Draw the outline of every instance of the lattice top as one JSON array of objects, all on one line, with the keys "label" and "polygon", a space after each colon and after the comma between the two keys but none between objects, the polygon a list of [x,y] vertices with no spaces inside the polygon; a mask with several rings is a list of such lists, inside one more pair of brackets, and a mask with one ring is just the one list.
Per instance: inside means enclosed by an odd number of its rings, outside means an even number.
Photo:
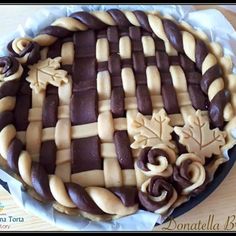
[{"label": "lattice top", "polygon": [[184,24],[180,25],[172,19],[167,19],[160,16],[139,11],[128,11],[110,10],[106,12],[77,12],[68,17],[60,18],[44,29],[34,38],[17,38],[8,44],[9,56],[0,59],[1,74],[0,91],[0,153],[14,172],[18,173],[26,184],[34,189],[41,201],[57,201],[56,209],[63,212],[77,211],[90,219],[109,219],[135,213],[139,207],[161,214],[165,214],[193,196],[201,192],[212,179],[215,171],[224,160],[221,148],[233,146],[233,140],[226,133],[235,121],[236,75],[230,75],[230,61],[218,53],[219,45],[209,43],[205,35]]}]

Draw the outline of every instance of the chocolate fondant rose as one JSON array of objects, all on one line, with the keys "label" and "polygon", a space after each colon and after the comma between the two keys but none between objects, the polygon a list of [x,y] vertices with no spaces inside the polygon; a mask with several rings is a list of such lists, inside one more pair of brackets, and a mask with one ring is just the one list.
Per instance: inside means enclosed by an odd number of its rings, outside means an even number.
[{"label": "chocolate fondant rose", "polygon": [[147,176],[155,176],[155,175],[168,177],[172,174],[173,170],[171,164],[175,163],[176,157],[175,153],[173,150],[162,144],[159,144],[152,148],[151,147],[147,147],[143,149],[141,151],[137,161],[137,165],[140,170]]},{"label": "chocolate fondant rose", "polygon": [[206,179],[206,173],[205,168],[204,168],[202,159],[196,155],[192,153],[187,153],[179,156],[176,161],[176,166],[174,166],[173,177],[173,179],[183,195],[194,194],[196,194],[203,190],[204,185],[205,187]]},{"label": "chocolate fondant rose", "polygon": [[149,179],[143,183],[141,187],[141,191],[139,191],[139,200],[141,204],[144,208],[148,210],[156,213],[163,214],[167,213],[167,212],[175,202],[177,199],[177,193],[172,184],[166,179],[162,177],[156,176]]},{"label": "chocolate fondant rose", "polygon": [[4,57],[0,57],[0,82],[4,82],[20,78],[21,75],[23,71],[23,69],[21,65],[19,63],[14,57],[10,56],[6,56]]},{"label": "chocolate fondant rose", "polygon": [[37,62],[40,58],[40,47],[37,43],[32,41],[32,39],[28,38],[16,38],[16,39],[10,42],[7,47],[9,52],[11,56],[13,56],[17,58],[21,64],[33,64]]}]

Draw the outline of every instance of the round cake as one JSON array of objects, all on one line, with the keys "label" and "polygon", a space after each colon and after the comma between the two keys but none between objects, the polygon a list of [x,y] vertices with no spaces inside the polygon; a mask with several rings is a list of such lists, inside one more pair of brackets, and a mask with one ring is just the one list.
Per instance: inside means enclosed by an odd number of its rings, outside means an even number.
[{"label": "round cake", "polygon": [[110,220],[128,215],[134,214],[141,209],[165,216],[181,205],[205,190],[214,178],[215,170],[228,159],[223,154],[234,145],[235,141],[231,135],[231,130],[236,127],[236,75],[232,73],[233,64],[230,58],[224,55],[219,43],[211,42],[203,32],[195,30],[185,22],[178,23],[174,18],[154,13],[139,11],[124,11],[113,9],[108,11],[76,12],[67,17],[59,18],[41,31],[33,38],[16,38],[7,44],[8,55],[0,58],[0,144],[1,166],[7,169],[23,183],[30,195],[42,202],[51,203],[57,211],[71,215],[81,215],[92,220]]}]

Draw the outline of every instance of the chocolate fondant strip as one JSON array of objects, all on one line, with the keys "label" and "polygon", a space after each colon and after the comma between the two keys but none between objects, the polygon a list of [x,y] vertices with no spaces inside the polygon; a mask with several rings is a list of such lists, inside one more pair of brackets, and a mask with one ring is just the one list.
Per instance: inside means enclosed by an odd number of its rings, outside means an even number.
[{"label": "chocolate fondant strip", "polygon": [[166,52],[156,51],[156,61],[158,69],[162,72],[168,72],[169,70],[169,60],[168,56]]},{"label": "chocolate fondant strip", "polygon": [[85,91],[79,92],[73,94],[71,99],[70,114],[72,125],[86,124],[89,123],[95,122],[97,121],[98,113],[98,100],[97,91],[94,89],[93,89]]},{"label": "chocolate fondant strip", "polygon": [[123,12],[119,10],[115,9],[111,9],[111,10],[106,11],[111,15],[113,19],[120,28],[126,28],[130,26],[131,26],[131,24],[125,16]]},{"label": "chocolate fondant strip", "polygon": [[58,95],[58,87],[52,86],[54,85],[49,84],[48,86],[47,84],[47,87],[46,91],[47,95]]},{"label": "chocolate fondant strip", "polygon": [[73,202],[80,210],[91,213],[92,214],[99,214],[97,215],[105,214],[95,203],[88,194],[85,190],[84,188],[77,184],[73,183],[67,183],[65,184],[68,194]]},{"label": "chocolate fondant strip", "polygon": [[219,64],[217,64],[212,67],[211,67],[203,74],[202,79],[200,84],[201,86],[202,91],[206,94],[208,93],[208,88],[209,88],[211,83],[216,79],[220,77],[222,77],[222,72],[220,67]]},{"label": "chocolate fondant strip", "polygon": [[53,197],[50,190],[49,183],[48,175],[42,165],[38,163],[34,162],[32,162],[31,173],[31,178],[32,184],[37,193],[46,201],[50,201],[53,200]]},{"label": "chocolate fondant strip", "polygon": [[61,38],[68,37],[71,33],[72,32],[64,28],[57,26],[49,26],[45,28],[39,33],[42,34],[46,34],[51,35],[55,37]]},{"label": "chocolate fondant strip", "polygon": [[95,58],[96,52],[96,36],[94,31],[90,30],[83,32],[76,32],[74,35],[74,41],[75,55],[74,63],[72,67],[72,77],[73,83],[78,83],[79,81],[90,80],[96,80],[96,62]]},{"label": "chocolate fondant strip", "polygon": [[102,160],[100,156],[100,142],[98,136],[94,136],[92,137],[84,138],[73,140],[72,141],[71,149],[72,163],[72,174],[85,171],[92,170],[102,169]]},{"label": "chocolate fondant strip", "polygon": [[170,42],[173,46],[178,52],[184,52],[183,46],[182,37],[181,33],[177,25],[172,21],[168,19],[162,19],[162,23],[163,23],[164,30]]},{"label": "chocolate fondant strip", "polygon": [[179,59],[180,57],[180,62],[181,66],[185,72],[185,73],[187,72],[191,72],[195,71],[195,65],[193,61],[186,56],[182,54],[180,54]]},{"label": "chocolate fondant strip", "polygon": [[43,107],[43,116],[42,114],[43,127],[46,128],[51,127],[55,127],[57,122],[58,118],[57,119],[58,109],[59,99],[57,94],[49,94],[51,95],[46,96]]},{"label": "chocolate fondant strip", "polygon": [[132,68],[133,64],[131,59],[122,59],[121,64],[122,64],[122,68],[127,67],[128,67]]},{"label": "chocolate fondant strip", "polygon": [[40,164],[44,167],[47,174],[54,174],[56,165],[56,154],[57,148],[54,140],[48,140],[50,141],[46,141],[42,142],[40,151],[40,155],[39,160]]},{"label": "chocolate fondant strip", "polygon": [[137,99],[138,111],[144,115],[152,115],[152,103],[148,88],[147,87],[146,85],[138,85],[136,89],[136,95]]},{"label": "chocolate fondant strip", "polygon": [[16,104],[14,112],[14,116],[15,126],[17,131],[24,131],[26,130],[29,123],[28,118],[29,108],[30,110],[31,104],[31,96],[29,95],[20,95],[22,96],[18,96],[16,100]]},{"label": "chocolate fondant strip", "polygon": [[111,54],[109,57],[108,63],[108,67],[109,71],[112,76],[120,76],[121,72],[121,63],[120,56],[117,54]]},{"label": "chocolate fondant strip", "polygon": [[225,105],[230,101],[230,94],[228,90],[221,90],[221,91],[217,93],[211,101],[210,103],[209,110],[209,114],[211,121],[214,126],[215,127],[219,127],[217,128],[223,129],[224,125],[224,120],[223,113]]},{"label": "chocolate fondant strip", "polygon": [[144,54],[143,52],[133,52],[132,56],[133,62],[133,67],[136,74],[144,73],[146,72],[146,68]]},{"label": "chocolate fondant strip", "polygon": [[91,57],[95,58],[96,52],[96,36],[94,31],[92,30],[86,30],[88,31],[78,32],[74,33],[74,39],[73,37],[75,48],[75,57]]},{"label": "chocolate fondant strip", "polygon": [[23,73],[20,80],[20,86],[18,91],[18,95],[30,95],[30,97],[32,93],[32,89],[30,88],[30,84],[27,80],[26,82],[26,79],[28,75],[29,69],[28,67],[24,67]]},{"label": "chocolate fondant strip", "polygon": [[148,32],[152,32],[152,30],[149,24],[147,15],[142,11],[138,10],[137,10],[133,12],[137,18],[142,28],[148,31]]},{"label": "chocolate fondant strip", "polygon": [[161,91],[162,96],[163,100],[164,107],[168,115],[169,114],[176,114],[180,113],[179,108],[178,102],[175,89],[171,83],[164,83],[166,84],[162,84]]},{"label": "chocolate fondant strip", "polygon": [[13,113],[9,111],[4,111],[6,112],[1,112],[0,115],[0,133],[2,129],[6,126],[13,123],[14,120]]},{"label": "chocolate fondant strip", "polygon": [[193,84],[200,85],[200,84],[202,80],[202,75],[198,72],[194,71],[196,72],[187,72],[187,73],[185,72],[186,77],[188,84]]},{"label": "chocolate fondant strip", "polygon": [[156,51],[160,51],[161,53],[161,51],[165,52],[165,46],[164,41],[159,38],[153,33],[152,36],[154,40],[155,44]]},{"label": "chocolate fondant strip", "polygon": [[72,77],[73,83],[78,83],[81,81],[94,80],[95,82],[96,78],[96,62],[95,57],[88,57],[84,58],[76,58],[72,67]]},{"label": "chocolate fondant strip", "polygon": [[201,71],[202,67],[202,64],[208,53],[208,50],[206,45],[203,41],[196,39],[196,45],[195,54],[196,64],[197,68]]},{"label": "chocolate fondant strip", "polygon": [[130,143],[127,131],[123,130],[125,131],[115,131],[114,136],[114,140],[116,152],[117,158],[121,167],[121,169],[132,169],[134,168],[133,161],[132,153],[130,147]]},{"label": "chocolate fondant strip", "polygon": [[97,71],[99,72],[103,71],[107,71],[108,69],[108,62],[106,61],[102,62],[98,62],[97,65]]},{"label": "chocolate fondant strip", "polygon": [[103,38],[107,38],[107,30],[105,29],[103,30],[99,30],[97,33],[97,39]]},{"label": "chocolate fondant strip", "polygon": [[129,35],[131,40],[132,50],[134,52],[142,52],[143,50],[143,48],[141,40],[141,31],[139,27],[136,27],[132,26],[130,27],[129,28]]},{"label": "chocolate fondant strip", "polygon": [[146,62],[147,66],[154,65],[156,65],[156,57],[155,56],[152,56],[144,58],[146,59]]},{"label": "chocolate fondant strip", "polygon": [[85,80],[83,81],[79,81],[78,83],[74,83],[73,86],[73,93],[78,92],[86,91],[89,90],[94,89],[95,91],[96,87],[96,80]]},{"label": "chocolate fondant strip", "polygon": [[89,13],[84,11],[83,12],[81,11],[82,12],[77,12],[70,15],[70,17],[74,18],[80,21],[84,24],[91,29],[96,30],[100,30],[105,28],[106,26],[107,25]]},{"label": "chocolate fondant strip", "polygon": [[70,76],[71,74],[72,76],[72,65],[66,64],[62,65],[61,64],[61,69],[64,70],[66,70]]},{"label": "chocolate fondant strip", "polygon": [[126,207],[129,207],[133,206],[138,203],[138,197],[137,193],[138,193],[136,186],[124,186],[120,187],[113,187],[109,188],[110,191],[114,193],[117,197],[119,197],[122,202]]},{"label": "chocolate fondant strip", "polygon": [[109,26],[107,29],[107,38],[109,42],[109,48],[110,54],[114,53],[118,53],[119,49],[119,35],[118,30],[116,26]]},{"label": "chocolate fondant strip", "polygon": [[180,65],[180,61],[179,56],[171,56],[169,57],[170,65]]},{"label": "chocolate fondant strip", "polygon": [[13,81],[8,81],[4,83],[0,86],[0,99],[7,96],[15,96],[17,93],[19,89],[20,83],[20,81],[18,80],[11,80]]},{"label": "chocolate fondant strip", "polygon": [[21,152],[23,149],[23,145],[21,141],[19,139],[15,138],[11,143],[8,149],[7,156],[7,161],[9,166],[14,172],[18,173],[18,162],[19,156]]},{"label": "chocolate fondant strip", "polygon": [[113,118],[124,117],[125,115],[125,106],[124,102],[125,98],[125,94],[123,88],[121,87],[114,87],[111,94],[111,109],[113,116]]},{"label": "chocolate fondant strip", "polygon": [[[125,114],[125,108],[124,104],[125,94],[122,86],[121,71],[121,62],[120,55],[116,54],[112,54],[109,56],[108,63],[108,69],[110,73],[111,77],[111,81],[112,89],[110,105],[111,105],[111,110],[113,117],[114,118],[123,117]],[[116,40],[114,39],[110,38],[113,40]]]},{"label": "chocolate fondant strip", "polygon": [[33,43],[33,47],[29,55],[27,60],[27,64],[33,65],[31,64],[37,63],[37,62],[40,58],[40,52],[39,54],[40,48],[40,47],[37,43],[33,42],[32,45]]},{"label": "chocolate fondant strip", "polygon": [[207,98],[203,92],[202,91],[200,86],[198,85],[190,85],[192,84],[188,85],[188,88],[190,99],[194,108],[197,110],[198,109],[203,110],[207,110]]},{"label": "chocolate fondant strip", "polygon": [[61,52],[62,42],[61,40],[57,40],[53,45],[49,46],[47,56],[49,58],[53,58],[61,56]]}]

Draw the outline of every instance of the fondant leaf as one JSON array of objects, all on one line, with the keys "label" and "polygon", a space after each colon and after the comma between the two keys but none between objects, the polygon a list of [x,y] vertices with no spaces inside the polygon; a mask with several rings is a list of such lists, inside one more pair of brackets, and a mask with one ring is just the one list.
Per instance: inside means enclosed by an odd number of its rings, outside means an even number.
[{"label": "fondant leaf", "polygon": [[185,145],[188,151],[194,153],[200,157],[204,162],[206,157],[210,157],[214,154],[217,155],[221,154],[220,147],[224,145],[225,141],[226,133],[216,128],[212,130],[209,127],[209,122],[207,118],[203,117],[200,110],[198,110],[195,115],[189,116],[187,124],[183,127],[175,127],[174,130],[176,134],[180,137],[179,142],[184,145]]},{"label": "fondant leaf", "polygon": [[47,60],[42,60],[35,64],[31,66],[29,66],[30,69],[28,73],[28,77],[25,79],[30,82],[30,86],[37,94],[41,91],[46,89],[47,85],[50,84],[57,87],[61,86],[62,82],[67,83],[68,81],[67,75],[67,71],[58,69],[60,68],[61,57],[57,57],[52,59],[50,58],[45,59]]},{"label": "fondant leaf", "polygon": [[136,135],[134,135],[134,139],[135,141],[131,144],[131,148],[135,149],[142,148],[149,146],[154,146],[161,143],[165,144],[172,148],[174,148],[174,144],[169,141],[172,139],[171,134],[173,130],[173,128],[169,125],[170,119],[168,118],[164,109],[161,109],[158,113],[154,112],[151,119],[146,118],[145,116],[140,113],[138,113],[136,117],[131,124],[133,129],[135,130]]}]

